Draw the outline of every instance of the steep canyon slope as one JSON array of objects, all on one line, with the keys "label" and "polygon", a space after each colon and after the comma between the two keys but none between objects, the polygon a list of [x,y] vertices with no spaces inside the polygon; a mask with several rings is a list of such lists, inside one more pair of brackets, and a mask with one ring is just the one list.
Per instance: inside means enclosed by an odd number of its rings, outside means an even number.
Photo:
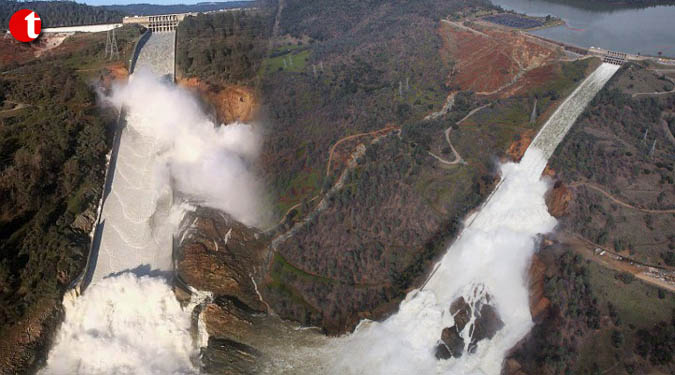
[{"label": "steep canyon slope", "polygon": [[124,62],[140,34],[138,28],[118,29],[119,57],[111,61],[104,57],[105,33],[70,36],[58,47],[45,51],[41,42],[25,46],[7,37],[0,40],[0,149],[0,203],[2,214],[0,218],[0,355],[0,373],[21,373],[35,368],[42,359],[55,329],[61,321],[63,313],[61,302],[64,293],[83,270],[89,250],[90,240],[89,234],[95,222],[97,205],[101,196],[107,154],[111,146],[113,129],[117,121],[117,113],[98,106],[94,87],[104,89],[120,71],[125,72]]},{"label": "steep canyon slope", "polygon": [[[433,261],[455,236],[465,215],[485,198],[495,184],[495,158],[507,158],[510,145],[534,134],[558,104],[597,64],[596,60],[558,61],[561,54],[554,46],[542,45],[518,33],[481,25],[479,32],[491,36],[463,48],[489,48],[499,41],[504,57],[489,68],[495,72],[508,71],[506,75],[496,74],[487,86],[479,81],[480,73],[469,69],[471,58],[489,66],[488,54],[475,55],[452,48],[453,41],[461,41],[467,30],[449,26],[443,19],[461,11],[468,14],[481,7],[465,2],[387,3],[359,13],[350,7],[366,6],[355,2],[350,4],[286,2],[280,14],[280,35],[270,41],[271,48],[263,58],[257,52],[256,43],[247,55],[248,66],[258,67],[257,73],[223,79],[220,86],[243,85],[256,92],[257,117],[267,130],[261,163],[270,186],[279,225],[266,232],[271,242],[263,261],[250,268],[266,310],[306,325],[315,325],[331,335],[349,331],[363,318],[379,319],[390,314],[407,291],[421,283]],[[208,80],[213,74],[199,65],[200,55],[219,56],[190,47],[191,66],[181,71],[184,79]],[[445,156],[450,153],[448,139],[467,163],[447,166],[428,153]],[[229,259],[219,245],[205,253],[202,247],[182,247],[186,256],[193,252]],[[439,111],[454,92],[454,101],[446,114],[432,120],[423,120],[428,114]],[[254,300],[249,286],[245,297],[236,291],[220,291],[225,296]],[[234,272],[217,266],[212,271],[226,277]],[[196,277],[198,272],[184,267],[184,278]],[[242,37],[256,41],[248,29],[241,29]],[[239,38],[236,26],[224,38]],[[239,271],[238,285],[250,284]],[[540,114],[531,120],[535,100]],[[214,232],[200,229],[207,240]],[[471,90],[500,91],[488,95]],[[468,67],[452,71],[459,62]],[[204,18],[197,22],[221,22]],[[226,339],[240,343],[235,335]],[[364,32],[378,27],[379,33]],[[445,129],[452,129],[446,141]],[[235,55],[224,55],[225,62]],[[215,283],[205,289],[219,288]]]},{"label": "steep canyon slope", "polygon": [[667,373],[673,371],[674,300],[675,270],[673,266],[673,205],[675,192],[672,177],[674,146],[668,135],[672,128],[673,96],[632,97],[633,90],[658,91],[666,80],[649,64],[629,64],[622,68],[584,113],[551,160],[550,171],[557,183],[549,196],[550,211],[561,219],[559,233],[541,251],[540,256],[547,269],[541,277],[540,300],[550,300],[550,308],[545,309],[530,336],[507,362],[510,374],[606,372],[619,374],[642,373]]}]

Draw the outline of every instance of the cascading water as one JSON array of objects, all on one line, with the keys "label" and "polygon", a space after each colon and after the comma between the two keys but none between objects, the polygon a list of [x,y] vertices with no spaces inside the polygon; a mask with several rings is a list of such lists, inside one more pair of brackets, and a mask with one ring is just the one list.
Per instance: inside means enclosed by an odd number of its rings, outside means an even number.
[{"label": "cascading water", "polygon": [[[527,273],[530,258],[536,249],[537,235],[552,231],[557,221],[548,214],[544,198],[549,184],[540,178],[541,166],[546,164],[540,152],[532,150],[519,164],[508,163],[501,166],[502,181],[499,187],[447,252],[424,288],[410,293],[395,315],[381,323],[363,322],[354,334],[337,340],[338,350],[336,363],[331,365],[335,373],[406,374],[416,373],[425,374],[439,373],[462,374],[499,374],[503,355],[528,332],[532,325],[528,302]],[[453,326],[455,322],[449,308],[460,296],[472,307],[487,301],[495,308],[504,324],[492,339],[478,341],[474,354],[468,354],[470,323],[461,333],[464,343],[463,355],[457,359],[437,360],[434,354],[444,328]]]},{"label": "cascading water", "polygon": [[[396,314],[382,322],[362,321],[353,334],[330,340],[289,359],[284,365],[293,369],[283,373],[307,373],[326,372],[339,374],[500,374],[504,355],[527,334],[533,325],[529,308],[528,269],[532,255],[536,252],[539,235],[553,231],[556,221],[548,212],[544,197],[550,183],[540,177],[550,156],[589,102],[620,67],[603,63],[560,105],[538,134],[519,163],[506,163],[501,166],[501,181],[481,208],[466,220],[467,225],[437,265],[424,287],[409,293]],[[460,313],[450,311],[457,301],[465,302],[462,329],[457,326],[461,356],[437,358],[442,332],[460,320]],[[491,338],[472,341],[472,335],[479,331],[478,321],[491,311],[496,313],[491,317],[500,322],[492,324],[496,329]]]},{"label": "cascading water", "polygon": [[199,346],[205,344],[204,337],[194,341],[192,334],[192,307],[200,302],[194,300],[185,308],[180,306],[166,278],[172,270],[172,237],[191,201],[222,210],[241,222],[250,225],[258,225],[262,213],[260,187],[249,167],[257,154],[259,140],[252,126],[238,123],[218,127],[202,112],[196,99],[186,91],[160,81],[159,77],[141,72],[132,75],[129,84],[114,88],[112,97],[107,99],[117,106],[127,109],[127,125],[122,134],[110,192],[103,203],[101,245],[94,263],[93,280],[80,298],[64,300],[66,315],[42,374],[190,374],[199,372]]},{"label": "cascading water", "polygon": [[[423,288],[409,293],[398,312],[383,322],[363,321],[353,334],[334,339],[327,339],[309,331],[281,330],[285,333],[270,342],[267,352],[272,357],[270,373],[401,374],[423,373],[466,374],[499,374],[504,354],[528,333],[532,325],[528,302],[527,271],[539,234],[550,232],[557,223],[548,213],[543,197],[549,185],[540,176],[550,156],[583,109],[619,67],[603,64],[581,84],[550,118],[526,152],[520,163],[508,163],[501,166],[501,182],[480,210],[467,220],[467,226],[439,263]],[[199,372],[195,361],[198,349],[190,335],[190,311],[180,308],[168,284],[162,279],[125,273],[97,279],[78,300],[66,303],[66,317],[43,374],[154,374]],[[137,78],[126,89],[118,90],[117,103],[129,106],[131,128],[152,140],[154,151],[147,157],[155,160],[151,173],[135,177],[150,179],[156,188],[153,197],[160,197],[168,185],[194,200],[224,210],[246,224],[260,221],[259,190],[254,178],[247,172],[248,162],[256,153],[257,142],[249,127],[241,125],[216,128],[201,113],[196,102],[187,95],[151,79]],[[450,305],[461,297],[473,311],[461,332],[464,353],[460,358],[437,359],[435,353],[443,330],[454,325],[459,316],[450,313]],[[476,332],[482,306],[491,305],[502,323],[491,338],[472,343],[471,333]],[[167,224],[170,213],[157,223],[153,213],[150,227]],[[110,223],[117,217],[127,220],[131,217],[120,208],[120,216],[111,216]],[[307,344],[288,349],[293,341]],[[155,207],[162,199],[153,199]]]}]

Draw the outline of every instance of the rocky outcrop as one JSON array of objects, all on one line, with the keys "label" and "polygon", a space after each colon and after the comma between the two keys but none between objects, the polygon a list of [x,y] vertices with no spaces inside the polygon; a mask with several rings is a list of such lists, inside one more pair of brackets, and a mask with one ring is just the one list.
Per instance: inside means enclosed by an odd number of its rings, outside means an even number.
[{"label": "rocky outcrop", "polygon": [[203,318],[207,331],[210,336],[221,337],[225,337],[239,341],[244,340],[248,331],[249,331],[254,323],[253,315],[257,312],[235,299],[230,297],[217,297],[212,303],[208,303],[203,310]]},{"label": "rocky outcrop", "polygon": [[[266,314],[268,308],[258,295],[255,279],[257,270],[262,264],[266,250],[266,242],[264,236],[256,230],[245,226],[223,213],[212,209],[200,208],[195,212],[188,214],[184,221],[185,227],[177,238],[175,253],[178,277],[181,281],[198,290],[211,292],[214,299],[194,311],[196,315],[200,313],[209,337],[207,348],[202,348],[202,369],[204,373],[248,374],[259,373],[262,361],[262,352],[251,344],[250,337],[256,335],[256,326]],[[190,300],[180,288],[176,288],[176,294],[178,299],[184,301]]]},{"label": "rocky outcrop", "polygon": [[58,300],[44,300],[36,304],[36,309],[30,312],[28,316],[15,324],[3,327],[1,332],[3,338],[0,342],[0,374],[10,374],[33,373],[39,368],[46,357],[57,328],[63,319],[64,313],[62,306]]},{"label": "rocky outcrop", "polygon": [[522,367],[520,363],[516,360],[512,358],[510,359],[509,359],[504,362],[504,366],[502,370],[502,375],[527,375],[522,369]]},{"label": "rocky outcrop", "polygon": [[504,325],[503,321],[500,318],[496,310],[492,305],[486,304],[482,304],[480,307],[480,311],[474,323],[473,330],[470,334],[472,339],[469,345],[468,349],[470,353],[474,352],[478,342],[484,339],[491,339]]},{"label": "rocky outcrop", "polygon": [[76,217],[71,225],[73,228],[81,231],[87,233],[91,231],[95,223],[97,218],[96,205],[92,204],[83,212]]},{"label": "rocky outcrop", "polygon": [[561,181],[556,181],[556,182],[552,190],[547,194],[546,199],[546,203],[550,214],[555,217],[558,218],[567,214],[571,200],[572,201],[573,196],[571,190],[564,185]]},{"label": "rocky outcrop", "polygon": [[436,348],[435,354],[438,359],[447,359],[453,357],[457,358],[462,356],[465,346],[465,342],[461,334],[474,317],[473,324],[468,326],[470,341],[467,349],[470,354],[474,352],[479,341],[492,338],[504,325],[495,308],[490,303],[490,298],[488,294],[483,302],[483,300],[475,302],[473,307],[461,296],[453,302],[450,307],[450,313],[453,315],[455,324],[444,329],[441,334],[441,341]]},{"label": "rocky outcrop", "polygon": [[244,86],[230,85],[223,87],[217,87],[203,82],[196,78],[178,79],[179,84],[199,94],[206,102],[216,114],[219,122],[228,123],[236,121],[248,122],[253,119],[257,105],[257,100],[252,90]]},{"label": "rocky outcrop", "polygon": [[454,318],[455,324],[459,331],[461,331],[471,319],[471,307],[465,301],[463,297],[460,297],[451,304],[450,311]]},{"label": "rocky outcrop", "polygon": [[529,294],[530,310],[532,318],[535,323],[541,322],[545,317],[549,307],[550,307],[550,301],[544,294],[544,287],[546,272],[546,266],[538,256],[534,254],[529,271]]},{"label": "rocky outcrop", "polygon": [[258,360],[261,354],[258,350],[248,345],[224,338],[214,337],[210,337],[208,341],[208,345],[202,352],[202,370],[207,373],[228,374],[256,374],[260,372]]},{"label": "rocky outcrop", "polygon": [[448,359],[452,357],[458,358],[462,355],[464,350],[464,341],[457,329],[458,328],[453,326],[443,329],[441,336],[442,343],[437,346],[435,355],[439,359]]},{"label": "rocky outcrop", "polygon": [[509,147],[505,153],[515,162],[519,162],[522,157],[532,141],[535,135],[536,135],[534,131],[527,131],[518,137]]},{"label": "rocky outcrop", "polygon": [[226,296],[236,299],[254,311],[265,311],[266,307],[257,294],[254,278],[257,268],[262,264],[265,251],[265,244],[262,234],[235,221],[225,214],[214,210],[201,208],[184,219],[189,225],[179,237],[181,239],[177,245],[176,258],[178,276],[189,285],[199,290],[212,292],[214,296]]}]

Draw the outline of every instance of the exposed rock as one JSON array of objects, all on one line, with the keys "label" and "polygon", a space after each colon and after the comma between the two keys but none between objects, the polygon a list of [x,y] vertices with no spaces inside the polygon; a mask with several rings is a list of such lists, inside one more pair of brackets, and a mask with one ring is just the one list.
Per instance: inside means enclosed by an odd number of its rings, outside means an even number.
[{"label": "exposed rock", "polygon": [[87,233],[91,231],[96,221],[96,215],[97,217],[96,209],[96,205],[90,205],[90,207],[76,217],[71,225],[73,228]]},{"label": "exposed rock", "polygon": [[547,194],[546,199],[546,203],[549,211],[552,216],[556,217],[560,217],[565,215],[568,211],[569,205],[573,198],[572,193],[562,182],[558,181],[555,184],[553,189]]},{"label": "exposed rock", "polygon": [[185,307],[189,303],[191,299],[191,295],[186,291],[182,288],[178,287],[174,287],[173,290],[177,300],[178,300],[182,307]]},{"label": "exposed rock", "polygon": [[[262,360],[262,353],[251,345],[250,338],[257,322],[256,317],[263,315],[268,309],[258,296],[255,283],[256,269],[262,265],[266,251],[264,236],[256,230],[242,225],[223,213],[210,209],[200,208],[195,212],[188,215],[183,223],[189,223],[179,236],[175,255],[177,262],[177,272],[181,280],[190,286],[203,291],[210,291],[214,296],[213,301],[195,310],[195,319],[200,313],[209,335],[208,346],[203,349],[203,369],[204,373],[251,374],[259,373]],[[190,300],[180,288],[176,288],[176,295],[183,303]]]},{"label": "exposed rock", "polygon": [[530,310],[532,318],[535,323],[538,323],[544,319],[550,305],[550,300],[544,296],[544,285],[546,273],[546,266],[538,256],[535,254],[532,258],[529,274],[529,294]]},{"label": "exposed rock", "polygon": [[256,288],[253,278],[256,268],[262,264],[265,250],[265,246],[260,233],[235,221],[226,215],[215,210],[200,208],[197,212],[190,214],[185,220],[191,224],[181,236],[183,240],[178,244],[177,259],[177,268],[179,276],[189,285],[200,290],[209,291],[216,296],[231,296],[240,301],[252,310],[265,311],[266,307],[260,300],[256,292]]},{"label": "exposed rock", "polygon": [[484,339],[491,339],[504,325],[497,312],[493,306],[488,304],[481,304],[479,316],[476,317],[471,334],[471,342],[469,345],[468,349],[470,353],[474,352],[478,342]]},{"label": "exposed rock", "polygon": [[536,134],[533,130],[527,130],[524,134],[520,135],[520,138],[514,141],[509,147],[505,153],[514,161],[518,162],[522,157]]},{"label": "exposed rock", "polygon": [[257,105],[257,100],[252,90],[246,87],[233,85],[229,85],[225,87],[217,87],[203,82],[196,78],[191,78],[187,79],[178,79],[179,84],[200,94],[217,114],[218,121],[229,123],[236,121],[241,121],[246,122],[251,120],[254,116]]},{"label": "exposed rock", "polygon": [[436,357],[440,359],[447,359],[451,357],[459,358],[463,354],[464,348],[464,341],[461,336],[456,326],[445,328],[442,332],[441,337],[442,343],[438,345],[436,352]]},{"label": "exposed rock", "polygon": [[208,334],[215,337],[226,338],[238,341],[242,341],[254,323],[252,316],[254,312],[240,302],[230,297],[219,297],[212,303],[207,304],[203,311],[203,318]]},{"label": "exposed rock", "polygon": [[493,306],[489,304],[490,300],[490,296],[486,295],[485,302],[478,302],[475,310],[467,303],[463,297],[459,297],[451,304],[450,311],[454,318],[455,324],[442,330],[441,337],[441,342],[436,348],[435,354],[438,359],[447,359],[451,357],[459,357],[463,354],[465,342],[461,336],[461,333],[474,316],[475,318],[473,324],[469,333],[471,338],[468,348],[469,353],[473,353],[479,341],[492,338],[504,325],[497,312]]},{"label": "exposed rock", "polygon": [[505,361],[502,371],[502,375],[527,375],[522,369],[522,367],[520,363],[516,360],[512,358]]},{"label": "exposed rock", "polygon": [[462,331],[471,318],[471,308],[465,301],[463,297],[460,297],[451,304],[450,308],[450,312],[454,318],[456,328],[457,326],[458,331]]},{"label": "exposed rock", "polygon": [[210,337],[208,341],[208,346],[202,352],[202,370],[207,373],[230,374],[256,374],[260,372],[260,364],[258,360],[261,355],[259,351],[250,346],[227,339]]}]

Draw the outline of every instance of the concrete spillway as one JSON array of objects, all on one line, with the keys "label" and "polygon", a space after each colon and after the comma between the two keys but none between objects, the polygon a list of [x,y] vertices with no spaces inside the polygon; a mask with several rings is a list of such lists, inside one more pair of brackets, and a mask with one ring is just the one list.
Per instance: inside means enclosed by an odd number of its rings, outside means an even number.
[{"label": "concrete spillway", "polygon": [[[164,228],[171,206],[172,194],[169,188],[160,189],[156,186],[154,177],[155,155],[158,150],[152,140],[142,136],[128,125],[123,131],[120,139],[118,155],[112,168],[112,183],[102,209],[97,254],[92,276],[90,281],[95,282],[109,275],[141,267],[141,272],[154,271],[171,271],[171,228]],[[131,114],[127,121],[144,121]]]},{"label": "concrete spillway", "polygon": [[[140,273],[171,271],[172,267],[171,251],[173,228],[168,219],[172,205],[172,192],[169,186],[157,186],[156,170],[157,154],[162,150],[155,139],[141,134],[134,129],[138,126],[142,126],[144,122],[153,120],[132,112],[126,116],[125,123],[115,143],[111,158],[105,196],[97,230],[95,234],[90,265],[84,280],[84,286],[96,282],[107,276],[130,270]],[[175,31],[164,33],[153,33],[140,48],[135,69],[148,69],[155,74],[173,77],[174,67],[174,49]]]},{"label": "concrete spillway", "polygon": [[[544,197],[549,186],[540,177],[550,157],[583,110],[619,67],[603,63],[561,104],[541,130],[526,152],[520,163],[507,163],[501,166],[501,182],[479,210],[468,219],[466,226],[453,244],[449,247],[422,289],[412,291],[401,304],[398,312],[382,322],[363,321],[353,334],[336,340],[332,344],[338,352],[320,359],[334,374],[404,374],[413,373],[462,375],[467,374],[500,374],[504,355],[525,336],[532,326],[529,304],[527,272],[531,257],[537,247],[537,237],[554,229],[557,222],[548,212]],[[462,328],[457,330],[462,350],[462,356],[438,360],[435,356],[439,347],[448,344],[441,341],[443,329],[455,329],[455,317],[450,312],[450,306],[461,299],[470,307],[469,319]],[[492,337],[480,340],[471,348],[475,325],[483,312],[476,313],[480,306],[491,305],[503,324]],[[296,366],[302,368],[308,362],[305,355]],[[315,363],[313,368],[296,373],[311,373],[318,367]]]},{"label": "concrete spillway", "polygon": [[578,86],[575,90],[556,110],[539,132],[528,149],[535,148],[542,152],[543,157],[547,160],[551,157],[560,142],[561,142],[576,120],[588,104],[621,66],[608,63],[603,63]]},{"label": "concrete spillway", "polygon": [[147,69],[156,75],[169,78],[172,82],[174,77],[175,45],[176,31],[168,32],[153,32],[142,46],[134,70]]}]

